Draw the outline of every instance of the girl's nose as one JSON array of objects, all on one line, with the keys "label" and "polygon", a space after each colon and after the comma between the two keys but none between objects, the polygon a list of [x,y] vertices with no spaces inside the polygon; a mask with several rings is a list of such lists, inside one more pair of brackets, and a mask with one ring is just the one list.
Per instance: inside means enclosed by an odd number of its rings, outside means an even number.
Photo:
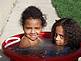
[{"label": "girl's nose", "polygon": [[35,29],[33,28],[32,27],[31,33],[35,33]]},{"label": "girl's nose", "polygon": [[57,41],[60,40],[60,36],[58,34],[56,38]]}]

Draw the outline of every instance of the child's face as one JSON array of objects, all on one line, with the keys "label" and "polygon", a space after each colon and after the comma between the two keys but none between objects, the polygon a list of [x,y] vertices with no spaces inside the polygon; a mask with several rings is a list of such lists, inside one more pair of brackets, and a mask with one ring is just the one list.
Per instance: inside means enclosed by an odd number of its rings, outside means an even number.
[{"label": "child's face", "polygon": [[25,34],[29,39],[33,41],[39,38],[38,37],[38,36],[41,31],[42,31],[42,27],[40,19],[27,19],[23,27],[23,29],[25,33]]},{"label": "child's face", "polygon": [[54,38],[56,41],[56,45],[60,45],[58,46],[62,45],[60,46],[64,45],[64,31],[62,26],[58,26],[57,25],[55,34]]}]

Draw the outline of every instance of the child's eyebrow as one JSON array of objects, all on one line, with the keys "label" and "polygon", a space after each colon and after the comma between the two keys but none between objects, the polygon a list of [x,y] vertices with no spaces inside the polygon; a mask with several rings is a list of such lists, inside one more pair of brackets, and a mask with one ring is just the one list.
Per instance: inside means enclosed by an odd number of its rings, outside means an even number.
[{"label": "child's eyebrow", "polygon": [[63,37],[65,36],[60,34],[58,34]]},{"label": "child's eyebrow", "polygon": [[56,34],[64,37],[64,35],[55,33]]}]

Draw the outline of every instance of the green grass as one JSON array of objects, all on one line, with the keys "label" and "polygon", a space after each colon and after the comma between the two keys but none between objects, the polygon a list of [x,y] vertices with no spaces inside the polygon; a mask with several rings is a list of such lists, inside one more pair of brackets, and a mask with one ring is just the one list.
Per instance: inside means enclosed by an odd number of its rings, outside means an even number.
[{"label": "green grass", "polygon": [[51,0],[52,2],[53,7],[55,7],[56,11],[58,15],[58,16],[62,18],[63,17],[70,17],[74,19],[81,24],[81,0]]}]

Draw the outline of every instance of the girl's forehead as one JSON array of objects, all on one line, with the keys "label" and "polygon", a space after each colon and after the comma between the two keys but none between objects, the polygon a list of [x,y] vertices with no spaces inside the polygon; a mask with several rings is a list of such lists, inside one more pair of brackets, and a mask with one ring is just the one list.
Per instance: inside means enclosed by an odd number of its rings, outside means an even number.
[{"label": "girl's forehead", "polygon": [[33,26],[42,26],[41,21],[40,19],[27,19],[24,25],[25,25],[28,26],[26,25]]},{"label": "girl's forehead", "polygon": [[28,19],[27,18],[26,23],[41,23],[41,20],[39,19]]},{"label": "girl's forehead", "polygon": [[64,35],[64,30],[62,26],[56,26],[56,33]]},{"label": "girl's forehead", "polygon": [[59,31],[63,32],[64,30],[62,26],[60,25],[61,26],[56,26],[56,31]]}]

